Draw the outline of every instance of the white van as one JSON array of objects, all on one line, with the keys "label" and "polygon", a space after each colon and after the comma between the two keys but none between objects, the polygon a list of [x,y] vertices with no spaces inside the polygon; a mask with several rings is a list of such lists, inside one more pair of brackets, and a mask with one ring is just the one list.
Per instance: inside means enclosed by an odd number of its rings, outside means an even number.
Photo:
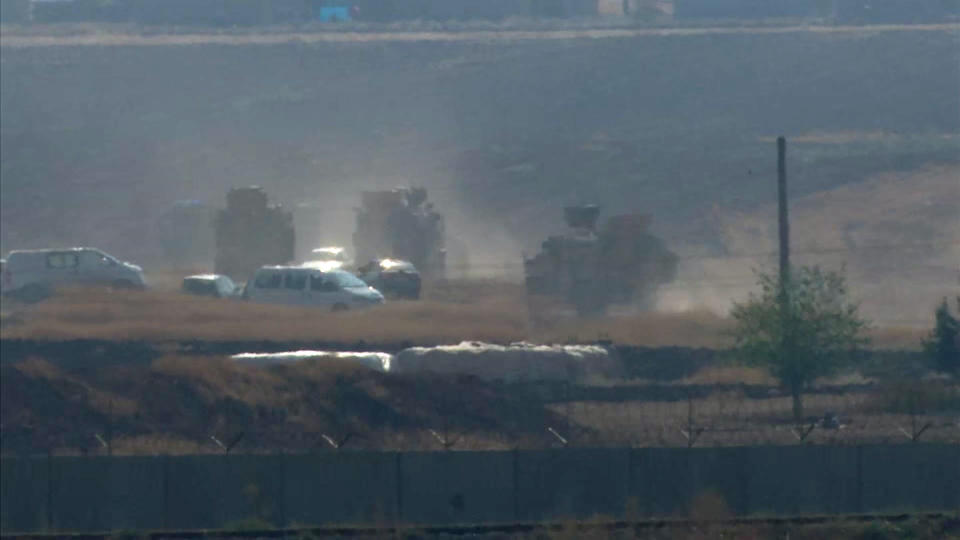
[{"label": "white van", "polygon": [[62,285],[103,284],[121,288],[144,288],[146,284],[141,267],[120,260],[95,248],[67,248],[61,249],[20,250],[11,251],[7,256],[2,275],[2,292],[33,301],[42,299],[54,288]]},{"label": "white van", "polygon": [[385,299],[381,293],[348,272],[341,270],[324,271],[316,268],[289,266],[266,266],[259,269],[247,283],[243,296],[253,302],[293,305],[329,307],[334,311],[343,311],[368,307],[383,304]]}]

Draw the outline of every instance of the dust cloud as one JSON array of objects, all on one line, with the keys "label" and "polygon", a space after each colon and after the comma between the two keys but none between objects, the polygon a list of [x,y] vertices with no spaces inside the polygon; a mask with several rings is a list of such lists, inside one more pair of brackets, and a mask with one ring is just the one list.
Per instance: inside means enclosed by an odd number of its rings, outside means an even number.
[{"label": "dust cloud", "polygon": [[400,41],[153,44],[92,47],[0,45],[0,250],[89,244],[152,269],[167,266],[157,240],[157,219],[178,200],[193,199],[221,208],[231,187],[257,185],[295,214],[298,256],[319,245],[352,246],[355,210],[363,190],[422,185],[446,221],[451,275],[521,280],[523,254],[533,255],[547,235],[563,231],[562,205],[596,202],[607,216],[625,211],[652,215],[655,231],[681,258],[678,280],[659,291],[658,310],[707,309],[723,314],[753,288],[753,268],[769,264],[773,243],[774,157],[770,136],[783,133],[790,139],[791,196],[795,198],[795,261],[848,270],[852,290],[862,298],[868,315],[890,324],[925,323],[936,300],[957,290],[957,182],[960,159],[960,113],[960,56],[953,31],[947,30],[769,34],[613,35],[601,39]]}]

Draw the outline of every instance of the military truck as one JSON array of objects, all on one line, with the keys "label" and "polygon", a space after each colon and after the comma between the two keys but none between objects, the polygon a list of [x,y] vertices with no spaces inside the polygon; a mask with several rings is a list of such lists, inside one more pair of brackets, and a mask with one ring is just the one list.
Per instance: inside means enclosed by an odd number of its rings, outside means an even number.
[{"label": "military truck", "polygon": [[356,210],[356,228],[353,235],[354,259],[358,266],[373,260],[391,258],[410,261],[425,278],[438,278],[444,276],[446,263],[445,228],[443,216],[434,210],[432,203],[427,202],[427,192],[425,188],[414,187],[388,190],[366,191],[361,194],[361,207]]},{"label": "military truck", "polygon": [[231,189],[227,195],[227,207],[218,211],[215,221],[215,238],[216,244],[215,273],[225,274],[236,280],[245,281],[261,266],[286,264],[294,259],[295,237],[292,214],[281,206],[269,204],[266,192],[259,186]]},{"label": "military truck", "polygon": [[565,207],[564,212],[569,231],[563,235],[552,236],[542,243],[542,251],[530,258],[524,258],[525,282],[533,316],[543,315],[542,310],[564,304],[574,308],[580,316],[604,314],[611,304],[629,304],[644,309],[652,307],[658,287],[674,280],[677,268],[677,258],[661,240],[648,232],[649,218],[641,215],[629,214],[610,217],[601,229],[596,228],[601,209],[596,204]]}]

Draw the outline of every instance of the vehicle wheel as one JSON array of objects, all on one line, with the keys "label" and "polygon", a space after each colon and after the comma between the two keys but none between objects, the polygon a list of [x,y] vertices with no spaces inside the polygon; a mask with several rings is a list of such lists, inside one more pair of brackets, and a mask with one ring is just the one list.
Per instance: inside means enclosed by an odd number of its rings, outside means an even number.
[{"label": "vehicle wheel", "polygon": [[334,304],[332,308],[332,312],[345,312],[349,310],[348,306],[346,304],[340,303],[336,303],[338,304]]},{"label": "vehicle wheel", "polygon": [[114,280],[111,284],[111,288],[115,290],[132,290],[137,288],[133,283],[128,280],[120,279],[118,280]]}]

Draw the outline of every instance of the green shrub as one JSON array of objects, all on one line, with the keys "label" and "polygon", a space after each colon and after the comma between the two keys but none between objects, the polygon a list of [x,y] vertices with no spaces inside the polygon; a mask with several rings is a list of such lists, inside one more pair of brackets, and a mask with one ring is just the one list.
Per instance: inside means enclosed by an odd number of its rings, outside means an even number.
[{"label": "green shrub", "polygon": [[[960,376],[960,321],[951,315],[945,298],[935,312],[936,324],[929,337],[924,343],[924,349],[936,370],[956,376]],[[958,298],[958,309],[960,309],[960,298]]]}]

